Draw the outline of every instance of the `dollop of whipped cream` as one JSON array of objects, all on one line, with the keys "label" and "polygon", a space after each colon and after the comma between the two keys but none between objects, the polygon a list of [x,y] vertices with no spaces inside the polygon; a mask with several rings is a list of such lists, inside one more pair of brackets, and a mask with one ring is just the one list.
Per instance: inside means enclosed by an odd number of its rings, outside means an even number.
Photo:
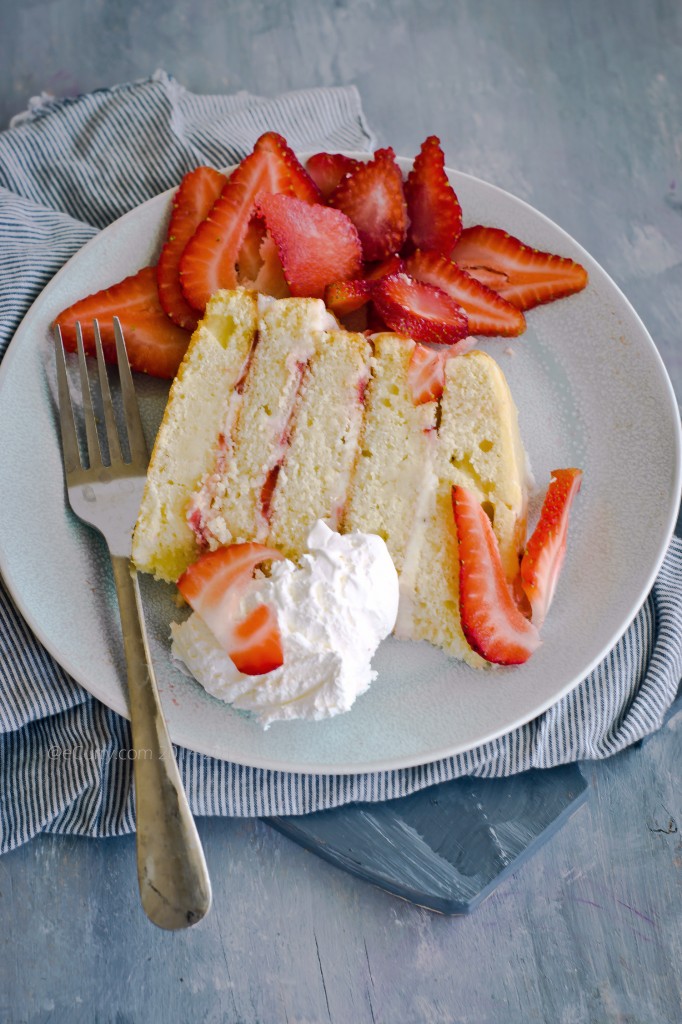
[{"label": "dollop of whipped cream", "polygon": [[266,603],[275,610],[282,639],[283,665],[267,674],[252,676],[241,674],[200,617],[194,612],[185,622],[171,625],[172,652],[209,693],[239,709],[252,711],[265,728],[277,720],[301,719],[318,720],[346,712],[377,676],[369,664],[380,642],[391,632],[397,618],[399,595],[398,576],[384,541],[378,535],[358,533],[341,535],[332,531],[322,520],[318,520],[307,537],[308,552],[301,557],[300,568],[288,560],[273,563],[270,577],[257,580],[249,589],[240,612],[245,615],[258,603]]}]

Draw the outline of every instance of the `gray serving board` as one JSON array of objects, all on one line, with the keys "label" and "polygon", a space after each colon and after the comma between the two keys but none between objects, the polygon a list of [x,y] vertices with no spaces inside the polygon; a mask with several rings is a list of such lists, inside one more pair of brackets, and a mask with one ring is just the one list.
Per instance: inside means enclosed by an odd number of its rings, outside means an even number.
[{"label": "gray serving board", "polygon": [[513,872],[561,827],[587,798],[588,784],[576,764],[543,770],[533,770],[505,779],[463,778],[436,785],[409,796],[378,804],[360,803],[302,816],[265,818],[270,825],[317,855],[358,877],[422,907],[448,915],[470,914],[509,874]]}]

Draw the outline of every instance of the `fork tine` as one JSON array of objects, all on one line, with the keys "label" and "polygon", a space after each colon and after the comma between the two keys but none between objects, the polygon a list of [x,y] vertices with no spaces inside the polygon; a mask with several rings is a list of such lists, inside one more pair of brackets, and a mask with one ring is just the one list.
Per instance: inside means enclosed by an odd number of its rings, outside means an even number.
[{"label": "fork tine", "polygon": [[77,321],[76,325],[77,345],[81,387],[89,465],[90,468],[102,466],[102,461],[93,406],[88,372],[86,362],[81,324]]},{"label": "fork tine", "polygon": [[148,453],[131,373],[121,325],[119,317],[113,318],[120,383],[132,462],[140,461],[146,466],[148,458]]},{"label": "fork tine", "polygon": [[95,318],[93,325],[99,381],[105,421],[111,466],[119,464],[123,461],[111,394],[106,366],[103,353],[99,322]]},{"label": "fork tine", "polygon": [[64,464],[67,475],[76,469],[81,468],[81,461],[68,382],[62,334],[59,325],[57,325],[55,350],[56,358],[60,426]]}]

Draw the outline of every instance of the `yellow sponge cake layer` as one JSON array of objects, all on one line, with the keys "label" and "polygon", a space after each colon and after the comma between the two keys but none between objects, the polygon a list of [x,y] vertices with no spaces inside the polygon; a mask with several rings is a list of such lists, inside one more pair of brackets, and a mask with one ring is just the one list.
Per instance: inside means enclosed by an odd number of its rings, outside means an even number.
[{"label": "yellow sponge cake layer", "polygon": [[186,518],[189,498],[202,478],[213,466],[225,415],[226,400],[242,375],[257,330],[257,302],[254,294],[246,291],[217,292],[208,303],[205,315],[194,334],[169,394],[169,399],[151,456],[146,486],[134,535],[132,556],[137,568],[164,580],[175,580],[198,555],[197,539]]},{"label": "yellow sponge cake layer", "polygon": [[289,558],[297,558],[305,549],[307,536],[316,519],[323,518],[336,530],[344,505],[356,454],[363,413],[363,397],[369,374],[370,346],[363,335],[340,331],[317,334],[315,352],[303,380],[290,432],[290,443],[277,476],[270,508],[270,528],[268,544],[279,549]]},{"label": "yellow sponge cake layer", "polygon": [[414,405],[407,382],[407,374],[415,342],[399,335],[384,333],[373,337],[372,377],[367,390],[365,416],[354,474],[343,523],[343,532],[356,531],[376,533],[385,540],[398,573],[402,570],[422,495],[431,475],[430,454],[435,438],[437,402]]},{"label": "yellow sponge cake layer", "polygon": [[268,533],[268,523],[263,513],[263,496],[271,473],[281,462],[287,443],[289,426],[301,380],[315,348],[315,335],[329,325],[330,317],[322,300],[295,298],[263,303],[258,326],[258,337],[246,375],[230,445],[220,467],[221,471],[207,482],[209,493],[199,497],[199,503],[206,506],[201,529],[211,547],[251,540],[265,541]]}]

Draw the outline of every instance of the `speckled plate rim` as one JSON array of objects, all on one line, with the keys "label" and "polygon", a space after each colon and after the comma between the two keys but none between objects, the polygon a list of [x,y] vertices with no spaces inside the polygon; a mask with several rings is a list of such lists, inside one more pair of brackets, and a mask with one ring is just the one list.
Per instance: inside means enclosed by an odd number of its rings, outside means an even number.
[{"label": "speckled plate rim", "polygon": [[[671,476],[670,499],[665,515],[660,516],[654,548],[638,587],[629,596],[629,607],[596,652],[547,696],[490,726],[475,722],[466,739],[409,754],[379,756],[359,761],[336,759],[333,764],[267,756],[261,753],[235,756],[235,752],[205,741],[176,721],[169,722],[173,742],[201,753],[257,768],[306,774],[334,775],[395,770],[431,763],[483,745],[527,723],[565,696],[599,663],[627,629],[648,594],[662,562],[674,529],[682,486],[682,442],[676,398],[662,360],[648,331],[623,293],[600,266],[571,236],[535,208],[504,190],[476,177],[447,169],[455,189],[483,189],[488,196],[495,196],[517,209],[556,239],[555,248],[583,262],[590,274],[591,286],[598,284],[610,292],[614,305],[636,335],[636,342],[652,358],[652,382],[658,403],[668,413],[672,427],[670,461]],[[88,692],[121,715],[129,717],[124,696],[93,678],[71,659],[69,649],[45,629],[40,612],[28,598],[17,565],[21,545],[13,544],[4,520],[0,522],[0,570],[21,614],[46,649]],[[44,334],[45,322],[41,318],[46,296],[54,292],[72,275],[75,263],[87,260],[92,249],[98,247],[106,234],[114,242],[123,225],[135,222],[143,212],[158,205],[160,211],[166,211],[173,188],[135,208],[94,237],[55,275],[26,314],[0,364],[0,422],[7,400],[4,392],[12,378],[23,338]],[[403,170],[410,169],[411,161],[399,157]],[[139,260],[130,267],[131,274],[146,261]],[[366,154],[350,153],[360,159],[366,159]],[[354,715],[357,705],[344,719]],[[580,302],[580,295],[568,301]],[[311,726],[317,730],[328,724]],[[285,722],[284,728],[295,726]]]}]

